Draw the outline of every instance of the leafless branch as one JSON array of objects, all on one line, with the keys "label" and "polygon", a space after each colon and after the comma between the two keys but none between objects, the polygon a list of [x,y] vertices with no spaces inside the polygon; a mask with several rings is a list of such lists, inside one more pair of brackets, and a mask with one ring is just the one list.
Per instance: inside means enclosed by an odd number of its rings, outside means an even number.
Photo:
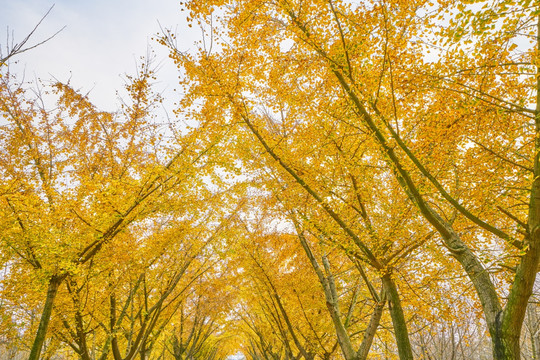
[{"label": "leafless branch", "polygon": [[59,33],[64,30],[66,26],[63,27],[52,35],[44,40],[37,43],[33,45],[27,45],[27,44],[38,28],[43,21],[48,15],[54,7],[54,3],[45,14],[39,21],[25,38],[19,43],[15,43],[10,48],[9,43],[9,28],[8,31],[8,35],[6,48],[7,52],[7,56],[2,56],[0,47],[0,66],[6,63],[10,58],[14,56],[35,48],[47,42],[53,38]]}]

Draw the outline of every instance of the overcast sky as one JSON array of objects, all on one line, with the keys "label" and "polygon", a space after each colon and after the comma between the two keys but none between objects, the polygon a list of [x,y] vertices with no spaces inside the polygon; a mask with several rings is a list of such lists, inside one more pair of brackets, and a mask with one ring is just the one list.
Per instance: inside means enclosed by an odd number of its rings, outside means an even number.
[{"label": "overcast sky", "polygon": [[171,90],[177,82],[178,73],[170,61],[166,60],[167,51],[150,38],[160,30],[158,22],[165,28],[176,28],[179,35],[179,47],[184,51],[193,48],[193,43],[200,38],[200,32],[187,27],[185,19],[186,13],[181,11],[180,0],[58,0],[54,1],[36,0],[0,0],[0,43],[5,54],[6,36],[8,27],[17,42],[24,38],[54,3],[54,8],[39,27],[30,45],[46,38],[66,26],[56,37],[40,47],[20,55],[17,59],[19,64],[15,68],[18,73],[24,70],[27,79],[37,77],[45,80],[54,78],[64,81],[70,80],[73,86],[90,92],[91,99],[104,110],[114,110],[116,101],[115,91],[123,86],[122,74],[134,73],[136,69],[136,62],[141,55],[146,55],[148,46],[153,48],[162,64],[159,74],[158,88]]}]

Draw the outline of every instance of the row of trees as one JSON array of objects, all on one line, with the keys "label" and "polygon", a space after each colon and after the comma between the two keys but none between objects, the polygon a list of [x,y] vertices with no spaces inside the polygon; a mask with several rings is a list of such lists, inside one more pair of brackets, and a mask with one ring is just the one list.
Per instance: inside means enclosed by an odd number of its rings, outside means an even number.
[{"label": "row of trees", "polygon": [[[228,307],[230,298],[216,281],[226,276],[226,268],[217,269],[219,242],[230,227],[236,210],[227,205],[228,191],[214,190],[202,178],[218,152],[218,141],[202,135],[204,124],[196,129],[176,129],[174,124],[160,124],[152,113],[162,99],[150,89],[154,72],[143,62],[137,75],[127,78],[126,95],[119,111],[114,113],[99,111],[90,101],[67,84],[57,83],[28,90],[7,69],[1,76],[0,103],[4,120],[1,131],[2,204],[0,208],[2,235],[2,336],[12,357],[29,349],[29,359],[54,358],[55,354],[75,354],[82,359],[142,359],[166,352],[181,360],[187,354],[203,354],[207,358],[221,354],[217,346],[223,323],[219,313]],[[48,108],[52,97],[56,104]]]},{"label": "row of trees", "polygon": [[127,81],[125,97],[117,113],[98,111],[87,98],[67,84],[57,83],[30,91],[2,66],[0,100],[2,115],[0,161],[2,300],[0,308],[4,349],[28,358],[134,359],[219,359],[238,347],[251,359],[521,359],[540,359],[540,321],[536,283],[540,254],[540,86],[539,73],[540,7],[532,1],[343,1],[326,0],[226,1],[186,1],[191,21],[203,27],[205,37],[196,52],[180,52],[175,34],[167,31],[160,39],[183,72],[184,95],[175,114],[181,121],[161,121],[154,113],[162,98],[152,90],[153,72],[147,62]]},{"label": "row of trees", "polygon": [[[539,5],[530,1],[370,1],[358,3],[335,1],[250,1],[239,2],[217,1],[188,1],[189,15],[203,26],[218,25],[207,33],[218,43],[216,52],[203,47],[193,56],[176,51],[173,35],[164,40],[172,49],[176,59],[186,70],[190,92],[185,102],[203,104],[195,116],[202,121],[211,117],[223,126],[234,126],[249,143],[240,146],[245,169],[252,168],[279,201],[281,216],[289,218],[320,282],[343,356],[351,359],[362,354],[364,345],[369,347],[372,323],[376,328],[379,307],[374,307],[358,353],[348,339],[342,307],[334,290],[328,265],[312,249],[309,237],[340,250],[367,275],[366,285],[375,300],[386,299],[400,359],[414,358],[408,317],[420,311],[403,302],[412,300],[401,282],[416,284],[431,278],[433,267],[444,267],[448,273],[466,275],[492,342],[494,359],[519,359],[521,354],[520,336],[535,281],[540,254],[539,155],[540,118],[538,69]],[[427,298],[453,290],[460,294],[459,288],[431,281]],[[382,296],[371,284],[376,279],[381,282]]]}]

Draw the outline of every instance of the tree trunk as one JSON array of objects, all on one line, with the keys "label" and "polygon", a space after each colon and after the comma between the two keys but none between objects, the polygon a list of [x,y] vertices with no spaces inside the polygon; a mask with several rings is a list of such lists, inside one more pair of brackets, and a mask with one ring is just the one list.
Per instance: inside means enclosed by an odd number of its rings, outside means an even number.
[{"label": "tree trunk", "polygon": [[387,274],[382,277],[383,284],[389,304],[389,310],[393,325],[400,360],[413,360],[413,356],[406,323],[396,284],[392,279],[390,274]]},{"label": "tree trunk", "polygon": [[76,328],[78,340],[80,352],[81,360],[91,360],[91,359],[88,348],[86,338],[86,334],[84,331],[84,326],[83,322],[82,315],[79,310],[77,310],[76,317]]},{"label": "tree trunk", "polygon": [[140,350],[139,349],[140,356],[140,360],[146,360],[146,349],[145,344],[142,344]]},{"label": "tree trunk", "polygon": [[29,357],[29,360],[39,360],[43,346],[45,341],[54,303],[59,287],[65,276],[54,275],[50,278],[49,282],[45,304],[42,313],[39,325],[31,350]]},{"label": "tree trunk", "polygon": [[364,337],[356,356],[356,360],[366,360],[368,356],[373,340],[380,322],[381,317],[384,309],[384,300],[375,305],[369,324],[364,333]]},{"label": "tree trunk", "polygon": [[533,358],[535,360],[540,360],[540,333],[537,331],[533,338],[531,340],[532,344]]},{"label": "tree trunk", "polygon": [[521,360],[520,337],[512,333],[506,333],[500,329],[501,327],[500,322],[498,326],[499,327],[498,332],[495,336],[492,335],[493,356],[494,360]]},{"label": "tree trunk", "polygon": [[[517,268],[513,283],[509,293],[506,307],[497,322],[497,338],[494,338],[494,359],[499,360],[520,360],[520,336],[529,299],[532,293],[540,258],[540,76],[540,67],[537,66],[536,73],[537,77],[536,82],[535,137],[535,148],[533,168],[533,176],[529,202],[528,223],[528,235],[525,242],[525,252]],[[540,44],[540,16],[537,16],[537,25],[536,46],[538,51]]]}]

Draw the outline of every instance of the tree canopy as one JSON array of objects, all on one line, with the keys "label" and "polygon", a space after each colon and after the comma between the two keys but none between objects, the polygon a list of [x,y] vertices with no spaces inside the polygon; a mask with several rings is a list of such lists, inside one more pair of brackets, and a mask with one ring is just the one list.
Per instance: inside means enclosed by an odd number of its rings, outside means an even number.
[{"label": "tree canopy", "polygon": [[401,359],[540,359],[540,263],[540,5],[534,1],[374,0],[355,2],[335,0],[190,0],[181,4],[192,24],[202,29],[202,38],[193,51],[181,51],[180,35],[166,29],[157,37],[179,69],[182,97],[167,119],[156,110],[165,103],[154,87],[155,73],[151,60],[143,59],[135,74],[128,76],[123,98],[115,112],[102,111],[68,82],[25,84],[8,67],[17,52],[0,62],[0,266],[0,353],[7,358],[52,359],[224,359],[240,351],[247,359]]}]

